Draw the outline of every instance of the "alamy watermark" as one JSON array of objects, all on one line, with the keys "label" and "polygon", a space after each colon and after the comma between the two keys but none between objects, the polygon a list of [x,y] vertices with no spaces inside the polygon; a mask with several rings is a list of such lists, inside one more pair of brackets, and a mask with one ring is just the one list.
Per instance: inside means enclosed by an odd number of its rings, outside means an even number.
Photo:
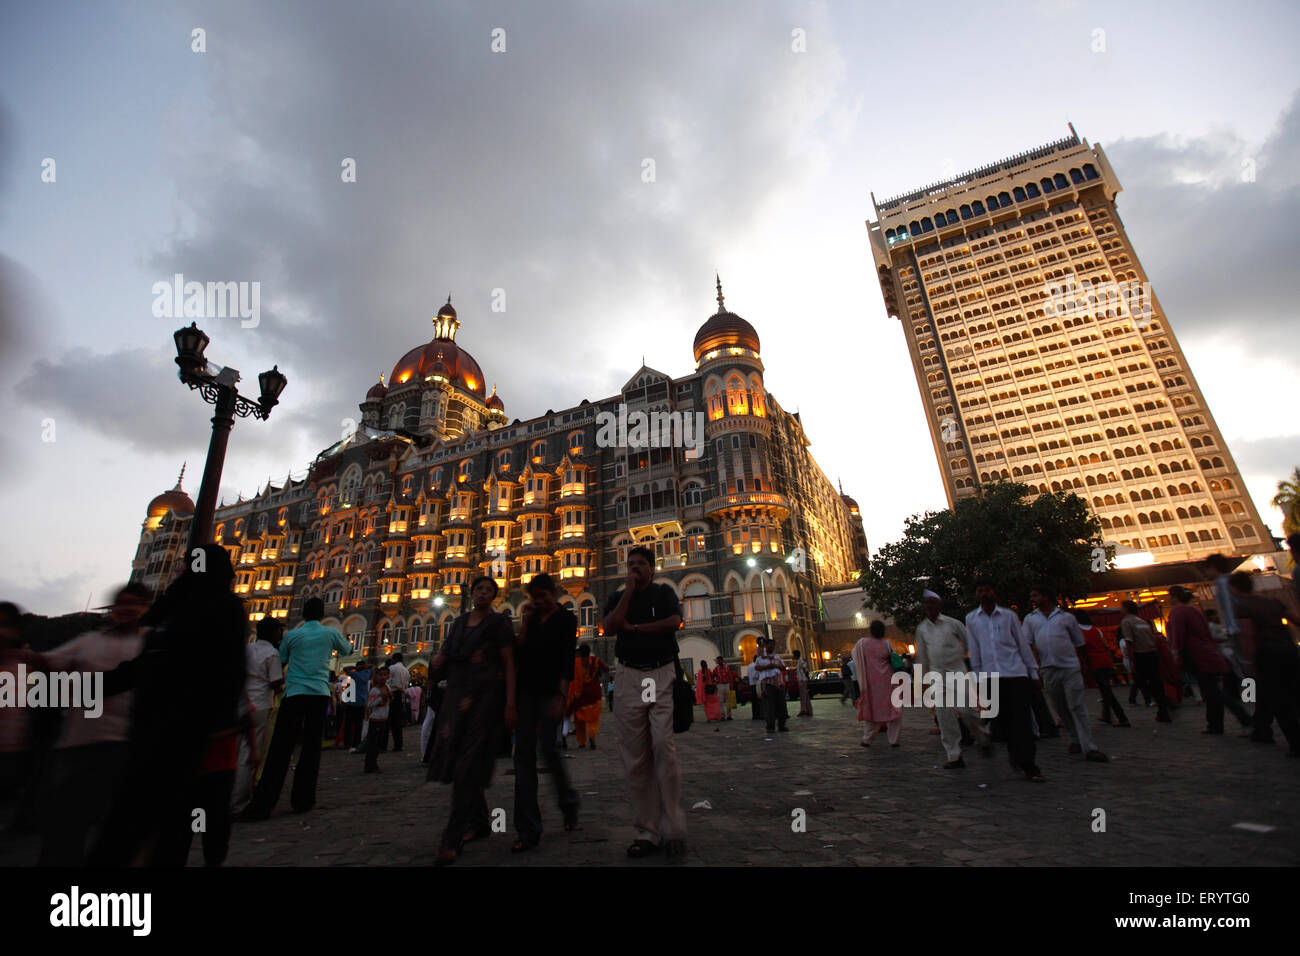
[{"label": "alamy watermark", "polygon": [[914,664],[911,675],[904,671],[895,672],[892,676],[891,704],[896,707],[955,708],[980,708],[982,717],[995,718],[1000,710],[997,674],[984,672],[936,671],[923,671],[920,664]]},{"label": "alamy watermark", "polygon": [[619,403],[617,412],[605,411],[597,413],[595,441],[598,447],[659,448],[679,447],[692,449],[696,455],[702,454],[705,438],[705,414],[701,412],[629,411],[626,405]]},{"label": "alamy watermark", "polygon": [[243,328],[256,328],[260,323],[260,281],[205,282],[185,281],[183,274],[176,273],[171,282],[161,281],[152,284],[154,299],[152,307],[153,316],[161,318],[186,318],[201,319],[239,317]]},{"label": "alamy watermark", "polygon": [[1150,283],[1134,280],[1095,282],[1086,279],[1068,279],[1062,282],[1046,284],[1048,298],[1047,313],[1057,317],[1107,318],[1132,317],[1139,329],[1149,328],[1152,319],[1154,301]]},{"label": "alamy watermark", "polygon": [[51,926],[57,928],[71,928],[88,927],[92,928],[113,927],[130,928],[134,936],[149,936],[151,931],[151,892],[82,892],[78,885],[72,885],[67,893],[54,893],[50,899],[51,910],[49,920]]},{"label": "alamy watermark", "polygon": [[95,719],[102,715],[104,698],[103,689],[104,676],[102,672],[55,672],[33,671],[29,676],[26,664],[19,663],[13,672],[0,670],[0,708],[48,708],[84,710],[87,718]]}]

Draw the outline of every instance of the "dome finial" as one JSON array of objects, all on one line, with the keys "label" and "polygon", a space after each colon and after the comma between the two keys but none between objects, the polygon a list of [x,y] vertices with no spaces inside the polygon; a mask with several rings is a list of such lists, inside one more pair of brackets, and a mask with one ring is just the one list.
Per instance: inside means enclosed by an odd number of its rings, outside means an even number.
[{"label": "dome finial", "polygon": [[455,308],[451,304],[451,294],[449,291],[447,301],[439,310],[433,321],[435,333],[435,339],[454,341],[455,335],[459,327],[459,322]]},{"label": "dome finial", "polygon": [[715,272],[716,285],[717,291],[717,300],[719,305],[718,314],[725,313],[724,298],[721,285],[720,276]]},{"label": "dome finial", "polygon": [[178,476],[176,487],[172,490],[178,491],[182,491],[182,482],[185,471],[186,470],[187,462],[183,462],[182,468]]}]

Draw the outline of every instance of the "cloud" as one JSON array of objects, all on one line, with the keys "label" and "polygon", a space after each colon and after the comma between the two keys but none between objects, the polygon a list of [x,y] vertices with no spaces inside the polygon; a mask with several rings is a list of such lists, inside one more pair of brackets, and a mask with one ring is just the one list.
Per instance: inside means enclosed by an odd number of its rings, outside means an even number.
[{"label": "cloud", "polygon": [[[1120,140],[1105,146],[1114,167],[1123,172],[1124,191],[1116,201],[1156,293],[1180,337],[1229,328],[1251,342],[1294,338],[1300,295],[1294,264],[1300,257],[1300,193],[1300,98],[1295,98],[1265,142],[1254,146],[1227,129],[1197,138],[1152,137]],[[1293,350],[1285,357],[1294,364],[1298,358]]]},{"label": "cloud", "polygon": [[[160,278],[262,281],[264,313],[256,350],[278,362],[294,383],[331,381],[335,407],[353,408],[378,373],[432,334],[428,322],[450,289],[464,324],[457,341],[472,352],[514,416],[530,417],[570,399],[599,398],[636,368],[638,354],[681,342],[712,312],[712,272],[720,257],[768,210],[825,164],[825,145],[848,128],[833,106],[847,71],[822,14],[807,10],[801,20],[821,32],[812,53],[793,54],[787,13],[704,8],[670,16],[659,10],[592,6],[561,23],[544,10],[521,6],[506,15],[467,8],[368,9],[363,18],[347,7],[313,8],[311,18],[287,5],[207,9],[209,37],[226,37],[206,54],[215,108],[176,156],[185,229],[148,256]],[[652,315],[629,309],[649,289],[666,304]],[[491,29],[505,24],[507,52],[490,51]],[[342,182],[343,159],[356,159],[357,182]],[[604,348],[573,349],[572,341],[599,335]],[[489,310],[495,289],[506,290],[506,312]],[[646,159],[654,161],[654,182],[643,181]]]},{"label": "cloud", "polygon": [[[39,578],[34,583],[0,579],[0,600],[14,602],[23,612],[56,616],[84,609],[87,598],[85,575],[74,573],[56,578]],[[97,595],[92,592],[89,596],[91,607],[102,605],[108,598],[104,595]]]}]

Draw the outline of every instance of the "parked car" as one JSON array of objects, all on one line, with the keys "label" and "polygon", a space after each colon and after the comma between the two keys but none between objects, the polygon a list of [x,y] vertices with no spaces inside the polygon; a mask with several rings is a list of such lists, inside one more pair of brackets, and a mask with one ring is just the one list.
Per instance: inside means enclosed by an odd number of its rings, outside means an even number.
[{"label": "parked car", "polygon": [[842,696],[844,685],[843,677],[840,669],[823,669],[811,673],[809,682],[809,694],[810,698],[820,695],[827,695]]}]

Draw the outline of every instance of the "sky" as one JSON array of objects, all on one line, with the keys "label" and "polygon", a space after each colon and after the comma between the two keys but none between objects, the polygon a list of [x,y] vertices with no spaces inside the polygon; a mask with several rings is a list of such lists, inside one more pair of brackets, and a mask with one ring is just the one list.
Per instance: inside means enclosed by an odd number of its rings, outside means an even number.
[{"label": "sky", "polygon": [[1122,183],[1117,209],[1259,509],[1275,534],[1282,523],[1269,498],[1300,460],[1294,271],[1300,248],[1300,6],[1284,3],[754,3],[62,2],[12,0],[0,7],[0,520],[0,597],[49,615],[101,604],[128,576],[146,507],[188,461],[185,488],[196,498],[212,409],[176,380],[171,333],[186,321],[154,314],[155,282],[259,282],[260,319],[205,318],[211,360],[242,370],[245,392],[256,394],[256,374],[276,363],[290,381],[269,422],[241,418],[232,430],[221,489],[227,499],[296,473],[341,436],[368,387],[432,334],[430,321],[450,292],[462,323],[456,341],[476,358],[514,420],[613,395],[644,361],[675,378],[693,371],[693,333],[715,310],[714,272],[721,274],[727,305],[759,331],[767,390],[802,417],[820,467],[861,503],[871,550],[899,537],[908,516],[947,505],[901,325],[886,315],[866,238],[872,203],[1065,136],[1068,124],[1105,150]]}]

